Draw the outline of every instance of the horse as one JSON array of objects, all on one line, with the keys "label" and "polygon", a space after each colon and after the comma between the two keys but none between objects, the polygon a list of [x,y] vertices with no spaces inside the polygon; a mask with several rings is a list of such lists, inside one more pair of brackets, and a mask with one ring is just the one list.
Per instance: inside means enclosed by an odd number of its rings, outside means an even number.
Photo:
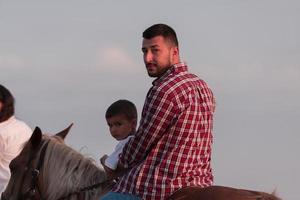
[{"label": "horse", "polygon": [[194,187],[190,186],[192,187],[188,187],[180,189],[171,195],[168,199],[169,200],[224,200],[282,200],[274,195],[276,194],[271,194],[259,191],[255,191],[235,188],[222,186],[211,186],[203,188],[198,187]]},{"label": "horse", "polygon": [[[112,180],[108,179],[104,170],[96,166],[92,160],[83,156],[79,153],[66,145],[65,146],[64,140],[72,125],[71,124],[68,128],[52,136],[42,134],[40,128],[36,127],[33,132],[32,136],[26,144],[21,152],[10,164],[11,176],[10,180],[6,189],[2,195],[1,200],[24,200],[28,199],[35,200],[98,200],[111,189],[114,183]],[[260,200],[281,200],[273,194],[269,194],[264,192],[247,190],[221,186],[211,186],[203,188],[193,186],[180,189],[173,193],[167,200]]]},{"label": "horse", "polygon": [[30,139],[24,146],[21,152],[10,164],[11,177],[7,186],[1,197],[1,200],[25,200],[27,199],[36,200],[99,200],[101,196],[111,189],[113,182],[108,179],[104,170],[96,165],[93,160],[85,157],[65,144],[64,140],[72,125],[71,124],[68,128],[52,136],[48,135],[42,133],[40,128],[36,127]]}]

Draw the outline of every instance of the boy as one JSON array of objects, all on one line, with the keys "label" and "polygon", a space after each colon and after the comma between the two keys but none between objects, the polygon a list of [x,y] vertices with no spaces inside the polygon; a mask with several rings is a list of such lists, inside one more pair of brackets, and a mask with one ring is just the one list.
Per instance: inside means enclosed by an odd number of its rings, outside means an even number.
[{"label": "boy", "polygon": [[109,106],[106,112],[105,117],[111,134],[115,139],[119,141],[114,150],[109,156],[105,155],[100,159],[100,161],[104,168],[110,178],[114,178],[112,176],[113,171],[116,170],[119,158],[119,154],[122,152],[123,148],[136,131],[137,121],[137,110],[135,105],[131,102],[127,100],[118,100]]}]

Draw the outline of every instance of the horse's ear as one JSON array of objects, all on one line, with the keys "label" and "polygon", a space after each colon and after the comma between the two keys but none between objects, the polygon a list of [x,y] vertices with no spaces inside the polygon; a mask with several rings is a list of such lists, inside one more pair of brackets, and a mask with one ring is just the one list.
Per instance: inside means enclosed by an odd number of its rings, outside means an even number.
[{"label": "horse's ear", "polygon": [[55,135],[63,139],[64,140],[69,131],[73,125],[73,122],[72,124],[67,127],[67,128],[60,132]]},{"label": "horse's ear", "polygon": [[33,149],[36,149],[39,145],[41,143],[42,137],[42,132],[40,128],[38,127],[36,127],[33,132],[30,139],[29,140],[30,143]]}]

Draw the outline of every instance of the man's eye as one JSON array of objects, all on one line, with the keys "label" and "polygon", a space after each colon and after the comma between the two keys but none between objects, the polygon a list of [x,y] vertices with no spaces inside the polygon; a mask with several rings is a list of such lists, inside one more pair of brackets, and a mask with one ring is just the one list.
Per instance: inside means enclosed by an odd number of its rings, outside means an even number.
[{"label": "man's eye", "polygon": [[157,53],[161,50],[157,49],[153,49],[152,51],[153,53]]}]

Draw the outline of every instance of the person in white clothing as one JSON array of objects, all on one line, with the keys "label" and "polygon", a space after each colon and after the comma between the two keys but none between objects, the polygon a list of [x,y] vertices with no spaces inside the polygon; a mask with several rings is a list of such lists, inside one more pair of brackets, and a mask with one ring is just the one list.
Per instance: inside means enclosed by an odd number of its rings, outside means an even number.
[{"label": "person in white clothing", "polygon": [[107,173],[108,177],[112,178],[113,171],[116,170],[119,158],[119,156],[122,152],[123,148],[129,140],[133,137],[136,130],[137,122],[137,110],[135,105],[131,102],[127,100],[118,100],[109,106],[105,114],[105,116],[109,129],[110,133],[118,142],[113,152],[109,155],[103,155],[100,161],[104,168]]},{"label": "person in white clothing", "polygon": [[9,180],[10,176],[9,164],[21,151],[24,143],[31,137],[32,131],[30,127],[22,121],[17,119],[14,115],[14,98],[8,89],[1,85],[0,86],[0,195],[4,191]]}]

